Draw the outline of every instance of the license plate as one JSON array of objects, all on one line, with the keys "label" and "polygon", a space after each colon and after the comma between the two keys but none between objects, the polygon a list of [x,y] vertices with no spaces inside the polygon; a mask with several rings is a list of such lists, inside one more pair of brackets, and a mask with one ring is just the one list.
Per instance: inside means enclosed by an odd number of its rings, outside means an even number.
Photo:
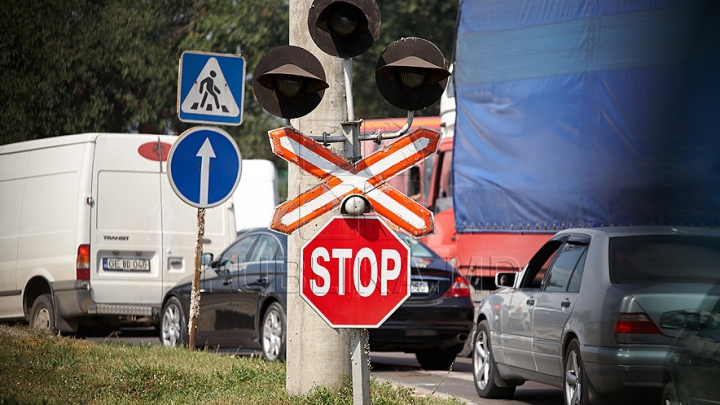
[{"label": "license plate", "polygon": [[125,258],[103,258],[102,261],[103,265],[103,269],[107,271],[150,271],[150,259],[139,259],[135,258],[131,259]]},{"label": "license plate", "polygon": [[410,289],[411,293],[428,293],[429,291],[429,287],[427,282],[425,281],[411,281],[411,284]]}]

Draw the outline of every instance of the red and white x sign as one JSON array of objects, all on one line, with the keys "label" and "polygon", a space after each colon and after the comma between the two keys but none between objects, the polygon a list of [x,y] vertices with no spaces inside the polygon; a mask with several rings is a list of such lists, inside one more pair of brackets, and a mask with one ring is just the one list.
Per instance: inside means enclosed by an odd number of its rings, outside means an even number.
[{"label": "red and white x sign", "polygon": [[269,131],[272,149],[275,154],[296,165],[322,181],[319,185],[278,206],[275,211],[270,228],[288,234],[336,207],[349,195],[362,195],[370,202],[376,214],[388,220],[398,228],[416,237],[423,236],[435,232],[432,212],[385,182],[399,173],[423,160],[437,150],[440,134],[436,131],[420,128],[400,138],[390,145],[373,153],[356,163],[352,163],[312,139],[297,132],[292,128],[286,127]]}]

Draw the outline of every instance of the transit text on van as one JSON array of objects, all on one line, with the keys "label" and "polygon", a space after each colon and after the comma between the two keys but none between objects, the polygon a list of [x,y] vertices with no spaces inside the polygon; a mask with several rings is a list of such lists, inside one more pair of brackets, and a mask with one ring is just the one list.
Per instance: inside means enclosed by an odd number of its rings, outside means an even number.
[{"label": "transit text on van", "polygon": [[103,235],[104,240],[114,240],[125,241],[129,240],[129,236],[123,236],[107,235]]}]

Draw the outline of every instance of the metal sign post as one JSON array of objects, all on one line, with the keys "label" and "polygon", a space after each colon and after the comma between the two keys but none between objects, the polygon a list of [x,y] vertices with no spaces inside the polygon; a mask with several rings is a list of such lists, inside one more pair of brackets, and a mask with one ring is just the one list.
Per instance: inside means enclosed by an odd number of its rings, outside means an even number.
[{"label": "metal sign post", "polygon": [[197,221],[197,240],[195,254],[194,276],[192,280],[190,310],[188,326],[189,348],[194,349],[200,305],[200,293],[199,289],[202,262],[205,209],[219,205],[231,197],[240,180],[242,158],[236,144],[230,135],[221,129],[210,127],[196,127],[188,130],[181,135],[169,151],[167,162],[167,171],[171,187],[180,198],[188,204],[198,208]]},{"label": "metal sign post", "polygon": [[370,379],[369,334],[368,329],[347,329],[350,337],[352,379],[353,385],[353,405],[370,405],[369,383]]},{"label": "metal sign post", "polygon": [[189,338],[188,348],[194,349],[195,345],[197,325],[196,324],[199,317],[199,310],[200,298],[199,287],[201,276],[201,260],[203,249],[203,243],[205,219],[205,209],[199,207],[197,215],[197,241],[195,250],[194,273],[191,289],[191,300],[188,326]]}]

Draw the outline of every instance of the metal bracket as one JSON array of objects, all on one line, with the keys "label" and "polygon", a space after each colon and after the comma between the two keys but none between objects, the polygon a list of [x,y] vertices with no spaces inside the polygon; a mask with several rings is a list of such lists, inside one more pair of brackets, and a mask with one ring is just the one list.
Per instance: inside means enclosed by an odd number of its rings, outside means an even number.
[{"label": "metal bracket", "polygon": [[358,138],[359,141],[366,141],[371,140],[375,142],[376,144],[380,144],[383,140],[397,138],[405,134],[409,129],[412,124],[414,117],[414,111],[408,111],[408,117],[406,122],[404,126],[397,132],[385,135],[379,129],[375,131],[370,135]]}]

